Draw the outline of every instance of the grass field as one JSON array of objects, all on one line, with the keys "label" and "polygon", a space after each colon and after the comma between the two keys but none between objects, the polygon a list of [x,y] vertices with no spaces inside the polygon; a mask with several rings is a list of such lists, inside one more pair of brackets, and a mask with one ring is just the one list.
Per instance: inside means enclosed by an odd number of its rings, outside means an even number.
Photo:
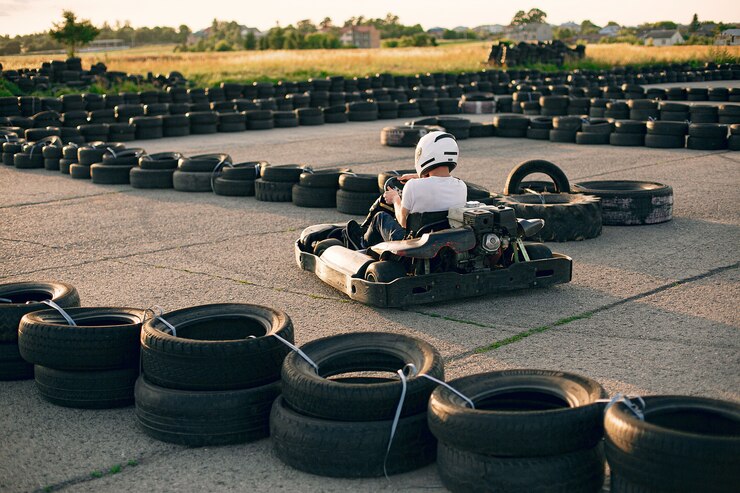
[{"label": "grass field", "polygon": [[[199,85],[212,85],[223,81],[290,80],[331,75],[357,76],[385,72],[406,75],[428,72],[458,72],[484,69],[491,45],[490,41],[446,44],[432,48],[405,48],[368,50],[350,49],[345,50],[255,51],[193,53],[175,53],[172,45],[165,45],[102,53],[86,53],[81,55],[85,66],[101,60],[112,70],[143,74],[179,71]],[[720,58],[724,61],[740,59],[740,47],[685,46],[663,47],[648,47],[623,44],[597,44],[588,46],[586,59],[568,68],[606,68],[616,65],[682,61],[696,62],[713,61]],[[6,57],[0,60],[5,68],[36,67],[53,57],[49,55]],[[64,58],[59,54],[53,58]]]}]

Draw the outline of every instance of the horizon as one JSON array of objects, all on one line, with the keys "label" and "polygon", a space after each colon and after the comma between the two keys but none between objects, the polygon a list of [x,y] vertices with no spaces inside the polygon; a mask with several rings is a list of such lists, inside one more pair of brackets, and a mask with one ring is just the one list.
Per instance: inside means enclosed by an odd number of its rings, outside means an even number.
[{"label": "horizon", "polygon": [[116,5],[88,0],[68,0],[60,3],[55,0],[0,0],[0,33],[11,36],[33,34],[46,31],[61,18],[62,10],[73,10],[80,19],[87,19],[99,26],[106,22],[113,27],[118,20],[122,23],[129,21],[133,27],[178,26],[186,23],[194,32],[208,27],[214,18],[224,21],[233,21],[265,32],[278,23],[284,27],[306,18],[317,24],[325,17],[330,17],[340,27],[349,17],[382,18],[388,13],[398,15],[402,24],[410,25],[419,24],[426,30],[435,27],[452,29],[458,26],[472,27],[495,24],[508,25],[517,11],[539,8],[548,14],[546,22],[553,25],[590,20],[601,27],[611,20],[626,27],[662,21],[670,21],[687,25],[695,12],[700,20],[729,23],[740,16],[740,3],[727,0],[706,1],[699,6],[688,0],[653,0],[647,8],[644,1],[628,0],[584,11],[581,0],[543,0],[536,2],[516,2],[516,6],[498,8],[483,0],[468,0],[461,9],[435,8],[434,2],[419,0],[406,0],[402,3],[385,0],[377,0],[371,5],[354,5],[334,0],[318,0],[309,6],[297,0],[284,0],[277,8],[250,9],[248,3],[229,0],[210,0],[207,16],[200,12],[203,3],[187,0],[177,3],[177,11],[172,12],[172,2],[151,3],[140,0],[129,0],[129,12],[122,16]]}]

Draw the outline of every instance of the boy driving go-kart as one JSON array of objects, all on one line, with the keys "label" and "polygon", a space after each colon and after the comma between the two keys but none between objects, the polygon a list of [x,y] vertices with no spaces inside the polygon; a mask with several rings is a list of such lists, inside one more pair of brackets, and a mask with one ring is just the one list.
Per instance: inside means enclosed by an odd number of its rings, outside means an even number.
[{"label": "boy driving go-kart", "polygon": [[302,269],[315,273],[321,280],[356,300],[376,306],[395,307],[481,295],[497,291],[548,286],[571,281],[572,261],[568,256],[552,252],[545,244],[523,241],[539,232],[545,223],[540,219],[518,219],[511,207],[486,205],[479,202],[466,202],[466,184],[449,174],[457,164],[459,152],[455,138],[444,132],[431,132],[420,140],[415,157],[417,174],[390,178],[386,183],[384,193],[376,200],[362,226],[354,221],[343,224],[320,224],[305,228],[295,245],[296,261]]},{"label": "boy driving go-kart", "polygon": [[[389,180],[382,196],[374,206],[362,226],[353,220],[348,222],[345,235],[345,243],[347,247],[359,250],[383,241],[391,241],[402,240],[407,234],[407,222],[409,214],[414,213],[418,214],[444,211],[465,205],[467,194],[467,188],[464,182],[450,174],[457,165],[459,157],[459,150],[456,140],[450,133],[436,131],[427,134],[420,139],[415,151],[415,167],[417,174],[408,174]],[[402,193],[399,186],[404,188]]]}]

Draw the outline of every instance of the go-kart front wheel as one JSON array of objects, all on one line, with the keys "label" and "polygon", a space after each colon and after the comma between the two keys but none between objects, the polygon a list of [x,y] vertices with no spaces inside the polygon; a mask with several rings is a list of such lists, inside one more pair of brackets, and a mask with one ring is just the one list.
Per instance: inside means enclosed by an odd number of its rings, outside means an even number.
[{"label": "go-kart front wheel", "polygon": [[318,242],[314,247],[314,252],[313,250],[314,255],[320,257],[329,247],[334,246],[344,246],[342,241],[334,238],[330,238]]},{"label": "go-kart front wheel", "polygon": [[371,264],[368,267],[365,274],[365,280],[372,282],[376,282],[387,283],[406,276],[406,270],[400,263],[392,261],[379,261]]}]

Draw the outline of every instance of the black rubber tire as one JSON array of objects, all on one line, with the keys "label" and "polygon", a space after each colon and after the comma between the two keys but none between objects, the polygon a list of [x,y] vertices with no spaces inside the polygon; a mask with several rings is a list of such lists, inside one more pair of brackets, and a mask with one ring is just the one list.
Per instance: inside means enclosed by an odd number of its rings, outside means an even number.
[{"label": "black rubber tire", "polygon": [[672,187],[657,182],[625,181],[591,181],[575,184],[573,190],[601,198],[602,216],[603,225],[637,225],[662,223],[671,220],[674,199]]},{"label": "black rubber tire", "polygon": [[378,180],[377,175],[373,174],[342,173],[339,177],[338,181],[340,189],[351,192],[367,193],[372,192],[377,194],[377,190]]},{"label": "black rubber tire", "polygon": [[728,149],[732,151],[740,151],[740,135],[731,135],[728,139]]},{"label": "black rubber tire", "polygon": [[175,126],[177,127],[163,126],[163,137],[177,137],[188,136],[191,134],[191,130],[190,126]]},{"label": "black rubber tire", "polygon": [[33,378],[34,374],[33,365],[25,361],[20,355],[17,343],[0,343],[0,381],[24,380]]},{"label": "black rubber tire", "polygon": [[35,378],[36,386],[42,398],[53,404],[66,407],[89,409],[100,409],[122,407],[134,404],[134,385],[139,372],[137,367],[109,370],[66,371],[35,365]]},{"label": "black rubber tire", "polygon": [[72,308],[65,310],[78,326],[72,326],[67,323],[60,313],[53,309],[46,309],[25,315],[21,320],[18,331],[18,344],[21,355],[27,361],[34,364],[64,370],[103,370],[127,367],[138,367],[139,359],[139,341],[141,326],[144,314],[143,310],[131,308],[97,308]]},{"label": "black rubber tire", "polygon": [[42,156],[46,159],[62,159],[62,147],[54,145],[47,145],[42,148]]},{"label": "black rubber tire", "polygon": [[236,123],[219,123],[218,128],[218,132],[226,133],[233,132],[241,132],[246,131],[246,121]]},{"label": "black rubber tire", "polygon": [[158,440],[192,447],[213,446],[249,442],[264,438],[269,435],[269,417],[273,402],[280,394],[280,382],[276,381],[257,387],[237,390],[215,391],[193,391],[169,389],[151,384],[144,376],[140,376],[136,383],[135,390],[137,420],[144,433]]},{"label": "black rubber tire", "polygon": [[[212,304],[178,310],[166,314],[162,317],[177,328],[178,337],[161,331],[167,330],[165,325],[157,319],[147,321],[142,328],[141,340],[143,373],[150,382],[162,387],[186,390],[230,390],[246,388],[267,384],[279,378],[282,361],[290,349],[271,334],[276,334],[289,342],[293,342],[293,327],[290,318],[282,311],[250,304]],[[250,335],[258,336],[250,339]]]},{"label": "black rubber tire", "polygon": [[71,164],[69,169],[70,173],[69,174],[71,178],[76,179],[91,179],[90,171],[90,167],[76,163]]},{"label": "black rubber tire", "polygon": [[215,124],[191,124],[190,129],[190,135],[203,135],[214,134],[218,132],[218,125],[214,123]]},{"label": "black rubber tire", "polygon": [[14,154],[14,166],[18,169],[40,169],[44,167],[44,160],[40,150],[31,155],[23,152]]},{"label": "black rubber tire", "polygon": [[178,169],[172,173],[173,189],[184,192],[212,192],[211,177],[211,173],[201,172],[189,172]]},{"label": "black rubber tire", "polygon": [[221,171],[221,176],[226,179],[245,181],[254,181],[258,176],[258,169],[263,166],[268,166],[267,162],[248,162],[236,163],[231,166],[225,166]]},{"label": "black rubber tire", "polygon": [[688,128],[688,136],[693,137],[715,139],[726,139],[728,134],[728,125],[708,123],[703,124],[699,123],[691,123]]},{"label": "black rubber tire", "polygon": [[649,396],[644,398],[644,421],[640,420],[621,403],[614,404],[605,414],[605,449],[612,473],[643,487],[648,491],[727,493],[737,491],[740,478],[740,404],[699,397],[679,396]]},{"label": "black rubber tire", "polygon": [[179,160],[183,157],[180,153],[174,152],[160,152],[162,153],[149,154],[145,154],[139,157],[138,164],[142,169],[149,170],[167,170],[172,171],[178,167]]},{"label": "black rubber tire", "polygon": [[296,164],[289,164],[287,165],[272,166],[274,165],[264,166],[260,168],[260,176],[263,180],[271,182],[277,182],[296,183],[299,181],[300,177],[304,170],[303,166]]},{"label": "black rubber tire", "polygon": [[48,170],[49,171],[59,171],[60,169],[60,159],[58,158],[44,158],[44,169]]},{"label": "black rubber tire", "polygon": [[686,137],[682,135],[675,135],[653,134],[648,133],[645,137],[644,142],[645,147],[654,148],[685,148]]},{"label": "black rubber tire", "polygon": [[[274,402],[270,418],[270,433],[275,455],[283,462],[296,469],[321,476],[354,478],[383,476],[383,465],[390,435],[391,421],[348,422],[325,420],[305,416],[291,409],[281,396]],[[387,461],[387,473],[391,475],[417,469],[433,462],[436,455],[436,442],[428,429],[425,413],[400,418]]]},{"label": "black rubber tire", "polygon": [[69,175],[70,173],[70,166],[75,163],[69,159],[65,159],[63,158],[59,160],[59,171],[63,174]]},{"label": "black rubber tire", "polygon": [[251,120],[247,119],[247,130],[266,130],[271,129],[275,127],[274,121],[273,119],[255,120]]},{"label": "black rubber tire", "polygon": [[324,113],[323,118],[324,116],[324,122],[328,124],[333,124],[344,123],[348,122],[348,117],[347,113],[343,112],[337,112],[333,113]]},{"label": "black rubber tire", "polygon": [[[302,351],[318,365],[318,372],[295,352],[286,357],[282,370],[283,396],[290,407],[304,415],[338,421],[371,421],[392,419],[396,411],[401,390],[400,379],[369,384],[354,384],[334,381],[326,377],[344,373],[364,371],[384,371],[394,373],[408,363],[413,363],[420,374],[427,374],[438,379],[444,379],[443,361],[436,349],[426,342],[403,335],[374,332],[365,332],[339,335],[315,340],[301,347]],[[436,384],[417,375],[408,379],[406,396],[401,416],[409,416],[423,412],[426,408],[429,397]]]},{"label": "black rubber tire", "polygon": [[370,208],[378,197],[380,193],[376,192],[353,192],[339,189],[336,193],[336,205],[338,212],[346,214],[363,216],[367,215]]},{"label": "black rubber tire", "polygon": [[461,450],[500,457],[533,457],[557,455],[595,447],[603,438],[603,404],[595,402],[607,396],[602,386],[592,379],[572,373],[544,370],[504,370],[467,376],[449,382],[451,387],[472,399],[477,408],[468,408],[464,400],[443,386],[436,387],[429,401],[428,417],[430,429],[439,441]]},{"label": "black rubber tire", "polygon": [[[532,219],[540,218],[545,220],[545,227],[531,239],[539,241],[577,241],[598,237],[602,232],[602,222],[600,200],[596,197],[583,194],[560,194],[543,194],[538,196],[533,194],[509,195],[500,195],[494,196],[494,200],[497,204],[512,207],[515,211],[517,218]],[[540,201],[545,200],[545,205]]]},{"label": "black rubber tire", "polygon": [[641,134],[633,133],[612,133],[610,136],[610,145],[617,146],[644,146],[644,140],[645,135]]},{"label": "black rubber tire", "polygon": [[526,137],[530,139],[541,140],[549,140],[550,129],[529,128],[527,130]]},{"label": "black rubber tire", "polygon": [[231,158],[228,154],[220,153],[213,153],[209,154],[204,154],[188,157],[180,157],[178,164],[178,171],[189,172],[212,173],[217,166],[232,162]]},{"label": "black rubber tire", "polygon": [[426,126],[388,126],[390,127],[385,127],[381,130],[380,139],[381,144],[383,145],[395,147],[415,147],[422,136],[426,135],[431,130]]},{"label": "black rubber tire", "polygon": [[710,138],[689,136],[686,142],[686,146],[688,149],[701,150],[722,150],[728,148],[728,143],[727,138]]},{"label": "black rubber tire", "polygon": [[370,121],[374,121],[378,119],[378,114],[377,110],[375,111],[351,111],[351,110],[347,112],[348,121],[358,121],[363,122]]},{"label": "black rubber tire", "polygon": [[315,256],[321,256],[326,250],[332,246],[344,246],[344,244],[341,240],[334,238],[330,238],[328,239],[322,240],[318,242],[314,245],[313,252]]},{"label": "black rubber tire", "polygon": [[552,250],[547,246],[541,243],[532,242],[526,241],[524,245],[530,260],[538,260],[552,258]]},{"label": "black rubber tire", "polygon": [[300,175],[298,184],[303,187],[310,188],[332,188],[335,190],[339,188],[339,178],[343,172],[351,171],[346,168],[341,169],[335,168],[333,169],[322,169],[305,171]]},{"label": "black rubber tire", "polygon": [[397,279],[404,278],[407,273],[405,268],[399,262],[391,261],[377,261],[368,266],[365,272],[365,279],[369,282],[389,283]]},{"label": "black rubber tire", "polygon": [[293,204],[299,207],[318,208],[336,208],[336,188],[332,187],[327,188],[311,187],[306,187],[297,183],[292,185],[292,200]]},{"label": "black rubber tire", "polygon": [[646,125],[648,135],[680,136],[682,137],[687,135],[688,131],[688,126],[685,122],[667,121],[648,121]]},{"label": "black rubber tire", "polygon": [[597,133],[577,132],[575,140],[576,144],[583,145],[609,145],[610,141],[610,134],[606,133]]},{"label": "black rubber tire", "polygon": [[135,167],[133,166],[110,165],[102,163],[95,163],[90,168],[90,172],[92,183],[109,185],[116,184],[130,184],[130,170]]},{"label": "black rubber tire", "polygon": [[604,479],[604,454],[601,446],[560,455],[531,458],[506,458],[484,455],[460,450],[440,442],[438,448],[437,466],[440,477],[445,487],[454,493],[595,493],[601,492]]},{"label": "black rubber tire", "polygon": [[524,179],[531,174],[540,173],[547,175],[553,182],[555,186],[555,190],[560,193],[569,193],[571,190],[569,180],[561,168],[549,161],[539,160],[529,160],[516,165],[510,172],[505,182],[503,194],[508,195],[521,193],[521,184]]},{"label": "black rubber tire", "polygon": [[11,299],[13,303],[0,302],[0,343],[11,342],[15,344],[18,338],[18,331],[20,322],[24,315],[33,312],[47,309],[48,305],[39,302],[43,300],[50,300],[63,308],[80,307],[80,299],[76,288],[69,284],[54,282],[15,282],[11,283],[0,284],[0,298]]},{"label": "black rubber tire", "polygon": [[550,142],[563,143],[575,143],[576,139],[576,131],[566,130],[562,130],[554,129],[549,131],[549,138]]},{"label": "black rubber tire", "polygon": [[169,189],[173,188],[173,176],[174,170],[160,169],[148,169],[137,167],[133,167],[129,173],[129,183],[133,188],[144,189]]},{"label": "black rubber tire", "polygon": [[292,202],[292,191],[293,183],[289,182],[277,182],[267,181],[260,178],[254,181],[255,191],[255,197],[258,201],[273,202]]},{"label": "black rubber tire", "polygon": [[213,181],[212,187],[215,194],[223,196],[254,196],[255,192],[255,180],[236,180],[225,178],[222,176],[218,176]]},{"label": "black rubber tire", "polygon": [[620,134],[640,134],[644,135],[647,131],[646,122],[642,121],[626,120],[617,120],[614,124],[615,133]]}]

